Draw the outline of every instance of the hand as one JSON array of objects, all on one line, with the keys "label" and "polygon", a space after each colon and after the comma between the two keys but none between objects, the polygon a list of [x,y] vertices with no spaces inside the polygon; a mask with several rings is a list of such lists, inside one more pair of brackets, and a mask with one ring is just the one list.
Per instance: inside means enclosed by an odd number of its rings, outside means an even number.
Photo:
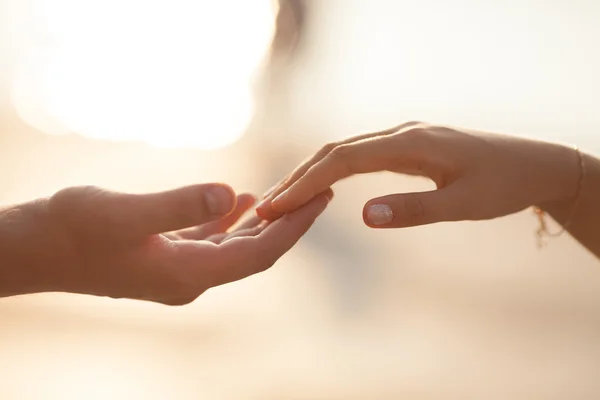
[{"label": "hand", "polygon": [[[61,291],[113,297],[146,300],[172,305],[181,305],[191,302],[208,288],[241,279],[270,268],[308,230],[317,216],[324,210],[332,193],[328,192],[316,198],[304,207],[271,224],[265,223],[258,217],[252,217],[233,232],[226,232],[254,203],[254,197],[245,193],[237,197],[229,186],[205,183],[160,193],[137,195],[112,192],[93,187],[73,187],[59,192],[45,202],[44,233],[35,236],[43,236],[52,242],[46,259],[51,265],[39,266],[33,277],[35,291]],[[30,252],[36,252],[36,246],[32,245]]]},{"label": "hand", "polygon": [[550,202],[568,201],[576,195],[579,170],[577,156],[574,150],[560,145],[502,135],[410,122],[385,131],[359,136],[325,146],[272,190],[257,208],[257,214],[268,220],[275,220],[282,215],[298,208],[339,180],[355,174],[384,171],[423,176],[434,181],[438,190],[415,193],[394,194],[370,200],[364,207],[363,218],[368,226],[376,228],[400,228],[446,221],[491,219],[520,211],[530,206]]}]

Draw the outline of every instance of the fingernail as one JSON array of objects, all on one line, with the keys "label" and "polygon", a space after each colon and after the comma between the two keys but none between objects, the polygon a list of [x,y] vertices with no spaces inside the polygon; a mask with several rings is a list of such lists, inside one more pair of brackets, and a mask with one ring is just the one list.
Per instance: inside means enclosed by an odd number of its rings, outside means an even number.
[{"label": "fingernail", "polygon": [[204,199],[207,206],[211,214],[216,215],[225,215],[229,213],[233,208],[234,204],[234,199],[231,192],[223,187],[217,186],[204,193]]},{"label": "fingernail", "polygon": [[387,205],[383,204],[373,204],[368,207],[367,212],[367,218],[370,223],[374,225],[383,225],[389,223],[393,220],[393,212],[391,208]]}]

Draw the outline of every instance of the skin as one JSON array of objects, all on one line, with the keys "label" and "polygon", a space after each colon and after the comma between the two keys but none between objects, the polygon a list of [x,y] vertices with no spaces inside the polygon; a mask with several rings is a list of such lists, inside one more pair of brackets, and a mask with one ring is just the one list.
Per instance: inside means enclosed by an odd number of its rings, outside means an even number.
[{"label": "skin", "polygon": [[63,190],[51,197],[0,209],[0,297],[41,292],[66,292],[151,301],[169,305],[183,305],[191,302],[209,288],[238,280],[268,269],[297,242],[327,205],[333,194],[329,189],[297,210],[270,224],[253,215],[234,230],[229,229],[255,202],[254,196],[247,194],[236,195],[230,187],[222,184],[203,184],[189,186],[165,192],[139,195],[114,192],[95,187],[74,187]]},{"label": "skin", "polygon": [[[487,220],[512,214],[533,206],[538,206],[562,225],[570,220],[567,229],[571,235],[596,256],[600,256],[600,159],[585,153],[580,153],[585,166],[585,173],[581,182],[582,170],[576,149],[558,144],[472,130],[433,125],[417,122],[409,122],[388,130],[354,137],[325,146],[274,187],[257,207],[257,214],[267,220],[273,221],[305,204],[316,195],[340,180],[356,174],[384,171],[423,176],[435,182],[437,189],[428,192],[392,194],[367,201],[363,211],[363,220],[371,228],[402,228],[442,222],[472,220]],[[388,223],[376,224],[369,212],[372,205],[386,205],[394,215]]]}]

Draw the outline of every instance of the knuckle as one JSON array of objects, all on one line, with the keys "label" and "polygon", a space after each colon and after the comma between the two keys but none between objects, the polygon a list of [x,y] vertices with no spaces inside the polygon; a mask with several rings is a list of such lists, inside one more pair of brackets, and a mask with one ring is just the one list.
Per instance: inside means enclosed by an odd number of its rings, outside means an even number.
[{"label": "knuckle", "polygon": [[407,198],[402,204],[402,213],[403,211],[402,225],[409,226],[414,226],[423,224],[425,220],[426,216],[426,211],[423,202],[420,198],[414,197],[416,198]]},{"label": "knuckle", "polygon": [[342,145],[337,147],[330,152],[328,157],[333,161],[333,163],[338,165],[348,171],[350,170],[350,161],[351,155],[353,151],[353,147],[350,145]]},{"label": "knuckle", "polygon": [[412,120],[400,124],[395,127],[394,132],[405,132],[412,129],[419,127],[425,127],[428,125],[427,124],[421,121]]},{"label": "knuckle", "polygon": [[54,212],[61,214],[67,211],[72,212],[78,210],[84,202],[95,197],[104,190],[94,186],[75,186],[66,188],[59,191],[49,198],[49,209]]},{"label": "knuckle", "polygon": [[328,156],[335,171],[338,176],[348,176],[359,172],[362,167],[361,156],[361,147],[356,144],[346,144],[336,147]]},{"label": "knuckle", "polygon": [[423,123],[424,122],[413,120],[406,122],[401,125],[401,127],[405,128],[422,125]]},{"label": "knuckle", "polygon": [[430,130],[426,128],[422,127],[415,127],[401,133],[402,137],[405,141],[410,143],[412,147],[419,149],[428,148],[433,144],[433,137]]},{"label": "knuckle", "polygon": [[351,151],[352,147],[350,145],[344,144],[346,145],[341,145],[336,147],[332,150],[331,150],[329,154],[335,157],[339,157],[343,159],[348,157]]},{"label": "knuckle", "polygon": [[402,134],[405,138],[415,140],[419,140],[423,138],[423,137],[427,135],[427,130],[421,127],[414,127],[412,128],[407,130]]},{"label": "knuckle", "polygon": [[51,221],[57,226],[69,233],[73,233],[77,241],[83,240],[90,235],[89,224],[91,222],[100,220],[104,227],[108,226],[113,222],[106,218],[97,218],[101,213],[101,207],[99,207],[98,200],[105,192],[103,189],[93,186],[74,186],[59,191],[49,198],[47,205],[48,213]]},{"label": "knuckle", "polygon": [[322,147],[320,151],[318,152],[320,156],[324,156],[323,157],[327,155],[333,151],[338,147],[339,147],[339,143],[335,142],[330,142]]}]

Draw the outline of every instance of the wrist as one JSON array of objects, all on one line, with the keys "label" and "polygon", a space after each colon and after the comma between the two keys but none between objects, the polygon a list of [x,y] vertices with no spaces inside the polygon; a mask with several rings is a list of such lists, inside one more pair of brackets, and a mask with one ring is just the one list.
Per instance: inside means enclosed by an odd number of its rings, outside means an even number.
[{"label": "wrist", "polygon": [[539,142],[539,151],[532,155],[531,160],[536,165],[535,169],[537,172],[531,186],[536,193],[533,205],[537,206],[544,210],[557,207],[562,208],[574,203],[581,189],[581,181],[583,172],[581,160],[583,156],[576,147],[553,143]]},{"label": "wrist", "polygon": [[58,276],[57,270],[61,263],[61,252],[58,244],[59,238],[49,215],[46,198],[0,209],[0,297],[32,293],[45,292],[55,290]]}]

